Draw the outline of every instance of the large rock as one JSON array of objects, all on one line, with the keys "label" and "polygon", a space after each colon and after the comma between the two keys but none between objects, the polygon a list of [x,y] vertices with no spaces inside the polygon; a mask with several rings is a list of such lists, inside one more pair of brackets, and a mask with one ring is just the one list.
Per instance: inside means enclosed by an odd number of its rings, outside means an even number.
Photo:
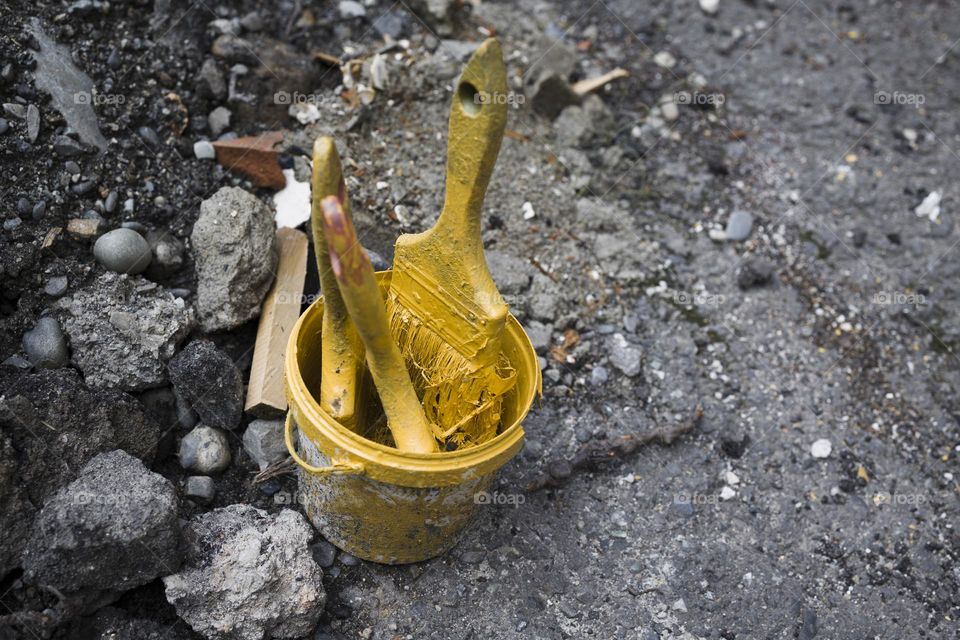
[{"label": "large rock", "polygon": [[38,513],[22,560],[27,582],[53,586],[68,593],[87,589],[114,592],[122,592],[177,570],[182,560],[182,541],[177,514],[178,503],[174,487],[163,477],[148,470],[141,461],[119,450],[98,455],[85,466],[76,480],[53,495]]},{"label": "large rock", "polygon": [[140,390],[161,385],[166,379],[166,363],[174,355],[176,347],[189,333],[192,325],[192,313],[181,298],[176,298],[160,286],[139,276],[106,273],[72,296],[61,299],[57,304],[62,311],[63,325],[70,339],[74,363],[81,369],[88,386]]},{"label": "large rock", "polygon": [[258,316],[262,302],[273,281],[278,258],[276,249],[273,214],[267,206],[252,194],[236,187],[224,187],[201,204],[201,212],[192,232],[191,241],[198,276],[197,307],[203,329],[208,332],[220,331],[232,329]]},{"label": "large rock", "polygon": [[210,340],[194,340],[170,361],[168,367],[170,379],[177,394],[188,402],[189,406],[199,415],[201,421],[208,426],[229,429],[235,428],[241,420],[243,399],[243,384],[241,374],[229,356],[218,349]]},{"label": "large rock", "polygon": [[300,638],[312,633],[322,612],[326,598],[321,579],[323,574],[313,558],[309,546],[314,531],[301,514],[286,509],[273,516],[248,505],[236,504],[195,517],[186,527],[185,535],[188,541],[187,557],[182,572],[164,578],[167,600],[174,605],[178,613],[196,632],[209,639],[258,640],[265,638]]},{"label": "large rock", "polygon": [[17,565],[27,537],[16,532],[28,530],[33,521],[35,506],[43,505],[52,493],[75,478],[78,471],[95,455],[120,448],[149,463],[153,461],[161,430],[133,397],[116,390],[90,390],[73,369],[64,368],[25,375],[18,374],[0,379],[0,517],[0,575]]}]

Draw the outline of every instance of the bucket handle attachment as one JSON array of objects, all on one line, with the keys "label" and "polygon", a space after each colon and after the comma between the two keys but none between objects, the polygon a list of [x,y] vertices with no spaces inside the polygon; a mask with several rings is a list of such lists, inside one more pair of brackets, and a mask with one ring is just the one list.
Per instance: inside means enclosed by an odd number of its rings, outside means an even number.
[{"label": "bucket handle attachment", "polygon": [[361,464],[347,463],[337,463],[323,467],[319,467],[311,465],[301,458],[297,452],[293,442],[293,431],[294,421],[289,411],[286,417],[284,434],[285,442],[288,452],[295,462],[303,469],[313,475],[318,476],[326,476],[336,474],[363,474],[364,468]]}]

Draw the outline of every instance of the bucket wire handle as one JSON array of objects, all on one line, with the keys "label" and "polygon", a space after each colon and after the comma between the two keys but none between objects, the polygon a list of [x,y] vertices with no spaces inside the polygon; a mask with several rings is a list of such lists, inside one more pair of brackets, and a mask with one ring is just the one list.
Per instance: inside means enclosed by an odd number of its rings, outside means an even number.
[{"label": "bucket wire handle", "polygon": [[297,452],[293,442],[293,428],[294,422],[291,413],[288,412],[286,417],[284,434],[286,446],[289,454],[298,465],[306,471],[313,475],[320,476],[325,476],[335,474],[363,474],[364,468],[361,464],[347,463],[336,463],[329,466],[321,467],[317,467],[309,464],[301,458]]}]

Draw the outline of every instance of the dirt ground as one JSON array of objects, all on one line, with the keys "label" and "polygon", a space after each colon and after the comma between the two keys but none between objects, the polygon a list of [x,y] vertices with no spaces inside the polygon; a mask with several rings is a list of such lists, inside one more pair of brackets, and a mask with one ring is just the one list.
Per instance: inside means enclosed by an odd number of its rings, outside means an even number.
[{"label": "dirt ground", "polygon": [[[203,201],[223,185],[242,185],[268,202],[273,193],[194,155],[193,142],[211,138],[206,115],[224,102],[204,95],[196,78],[216,36],[207,23],[257,12],[263,22],[236,90],[256,99],[232,101],[229,130],[244,135],[286,128],[288,145],[307,149],[317,134],[334,134],[349,170],[347,181],[364,244],[390,260],[395,236],[429,226],[442,206],[448,105],[466,45],[494,32],[502,45],[514,94],[522,99],[526,72],[565,51],[574,59],[571,82],[619,67],[630,73],[597,92],[599,107],[565,112],[552,121],[517,98],[485,203],[484,241],[496,280],[542,355],[544,396],[525,421],[527,447],[501,473],[494,496],[456,548],[439,559],[392,568],[341,557],[324,574],[328,602],[315,638],[903,639],[960,637],[960,543],[958,509],[960,245],[955,226],[960,180],[960,14],[952,3],[835,2],[816,0],[721,0],[714,15],[693,1],[463,2],[455,20],[438,20],[422,2],[365,1],[365,17],[344,18],[336,3],[168,0],[48,2],[11,1],[0,7],[0,65],[13,67],[0,81],[4,104],[18,96],[41,107],[40,136],[29,144],[24,123],[4,113],[11,130],[0,136],[0,205],[6,222],[0,235],[0,361],[21,353],[21,336],[51,302],[42,287],[51,276],[66,275],[72,291],[101,274],[87,241],[64,237],[48,250],[40,246],[49,229],[81,216],[116,190],[120,204],[105,225],[134,221],[187,238]],[[107,148],[74,156],[82,178],[73,182],[52,145],[67,123],[34,81],[30,33],[37,26],[64,46],[105,97],[94,109]],[[379,50],[387,30],[401,43],[387,52],[389,83],[368,106],[353,107],[339,96],[340,69],[310,59],[315,52],[352,58]],[[296,483],[288,476],[272,497],[251,486],[249,468],[238,464],[219,480],[215,507],[241,501],[278,511]],[[129,592],[114,606],[163,624],[169,637],[196,637],[167,604],[159,581]],[[683,432],[673,440],[571,466],[579,450],[617,451],[616,443],[672,428]],[[320,120],[304,126],[270,98],[279,90],[316,95]],[[257,323],[213,338],[247,374]],[[167,287],[194,288],[193,263],[162,282]],[[744,240],[723,237],[744,214],[753,221]],[[183,473],[172,456],[154,467],[173,480]],[[938,193],[940,210],[919,216],[915,209]],[[96,187],[80,194],[72,185],[90,180]],[[21,374],[5,364],[4,380]]]}]

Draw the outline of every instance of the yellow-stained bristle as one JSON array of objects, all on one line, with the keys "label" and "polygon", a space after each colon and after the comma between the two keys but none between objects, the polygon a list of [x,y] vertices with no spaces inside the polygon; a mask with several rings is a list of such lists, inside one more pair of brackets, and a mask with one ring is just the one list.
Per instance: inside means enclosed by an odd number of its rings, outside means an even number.
[{"label": "yellow-stained bristle", "polygon": [[406,361],[411,378],[420,397],[427,417],[438,429],[437,438],[451,441],[459,447],[481,444],[495,436],[499,425],[502,398],[515,384],[515,374],[502,356],[489,365],[477,368],[474,363],[463,356],[416,315],[390,295],[389,310],[391,331]]}]

